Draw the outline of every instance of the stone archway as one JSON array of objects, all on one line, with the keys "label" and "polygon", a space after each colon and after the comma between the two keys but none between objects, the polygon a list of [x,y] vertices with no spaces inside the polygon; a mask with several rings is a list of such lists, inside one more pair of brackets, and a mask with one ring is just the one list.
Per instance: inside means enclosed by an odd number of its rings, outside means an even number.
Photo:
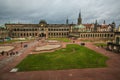
[{"label": "stone archway", "polygon": [[119,45],[120,39],[119,37],[116,37],[116,44]]},{"label": "stone archway", "polygon": [[38,37],[46,37],[46,34],[42,33],[38,35],[40,36]]}]

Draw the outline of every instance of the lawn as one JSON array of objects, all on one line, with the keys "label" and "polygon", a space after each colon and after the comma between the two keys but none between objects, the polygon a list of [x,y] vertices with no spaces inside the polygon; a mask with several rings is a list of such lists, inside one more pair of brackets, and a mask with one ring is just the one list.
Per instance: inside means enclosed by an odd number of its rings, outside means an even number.
[{"label": "lawn", "polygon": [[19,40],[10,40],[8,41],[0,42],[0,44],[11,43],[18,41]]},{"label": "lawn", "polygon": [[22,41],[20,42],[25,41],[30,41],[28,40],[7,40],[9,41],[0,42],[0,44],[5,44],[10,43],[19,42]]},{"label": "lawn", "polygon": [[98,46],[99,47],[106,47],[108,45],[104,43],[95,43],[94,45]]},{"label": "lawn", "polygon": [[91,40],[80,40],[83,42],[94,42]]},{"label": "lawn", "polygon": [[48,40],[56,40],[64,42],[70,42],[69,38],[48,38]]},{"label": "lawn", "polygon": [[68,47],[63,49],[57,50],[54,52],[45,53],[39,54],[31,54],[27,56],[24,60],[20,62],[21,63],[17,65],[16,68],[18,68],[18,71],[26,71],[43,70],[55,70],[72,69],[89,68],[93,68],[106,67],[107,65],[106,66],[106,61],[108,58],[99,53],[97,53],[94,51],[87,48],[86,47],[75,44],[70,44],[66,46]]}]

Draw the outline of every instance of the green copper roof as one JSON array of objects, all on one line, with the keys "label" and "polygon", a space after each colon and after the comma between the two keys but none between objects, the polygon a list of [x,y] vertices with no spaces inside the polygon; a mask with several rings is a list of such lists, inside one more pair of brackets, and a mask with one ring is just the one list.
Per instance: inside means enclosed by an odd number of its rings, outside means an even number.
[{"label": "green copper roof", "polygon": [[0,25],[1,28],[5,28],[5,25]]},{"label": "green copper roof", "polygon": [[85,28],[85,26],[81,24],[79,25],[74,26],[74,28]]}]

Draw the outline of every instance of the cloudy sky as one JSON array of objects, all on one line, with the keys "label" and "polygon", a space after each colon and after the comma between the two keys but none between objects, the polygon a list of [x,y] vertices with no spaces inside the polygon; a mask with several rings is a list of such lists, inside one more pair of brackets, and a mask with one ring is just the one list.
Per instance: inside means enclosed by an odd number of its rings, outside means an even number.
[{"label": "cloudy sky", "polygon": [[43,19],[47,21],[47,23],[65,23],[67,16],[69,20],[69,23],[76,23],[77,21],[78,15],[81,9],[82,15],[83,23],[94,23],[96,19],[100,23],[102,23],[105,19],[107,24],[112,23],[114,20],[118,26],[119,23],[120,25],[120,0],[0,0],[0,24],[9,23],[39,23],[40,20]]}]

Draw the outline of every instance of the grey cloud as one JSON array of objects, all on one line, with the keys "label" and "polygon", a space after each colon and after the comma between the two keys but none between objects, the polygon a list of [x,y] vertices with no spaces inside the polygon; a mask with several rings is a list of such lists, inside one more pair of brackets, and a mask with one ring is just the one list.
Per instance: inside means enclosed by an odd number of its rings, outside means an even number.
[{"label": "grey cloud", "polygon": [[107,23],[112,23],[110,22],[114,21],[118,24],[120,24],[120,12],[119,7],[120,1],[118,0],[0,0],[0,24],[3,24],[10,21],[13,22],[34,23],[38,23],[40,19],[44,19],[49,23],[65,23],[65,19],[68,17],[70,21],[70,23],[72,22],[76,23],[77,22],[78,14],[81,8],[83,23],[92,23],[96,20],[101,23],[104,21],[102,20],[106,20]]}]

